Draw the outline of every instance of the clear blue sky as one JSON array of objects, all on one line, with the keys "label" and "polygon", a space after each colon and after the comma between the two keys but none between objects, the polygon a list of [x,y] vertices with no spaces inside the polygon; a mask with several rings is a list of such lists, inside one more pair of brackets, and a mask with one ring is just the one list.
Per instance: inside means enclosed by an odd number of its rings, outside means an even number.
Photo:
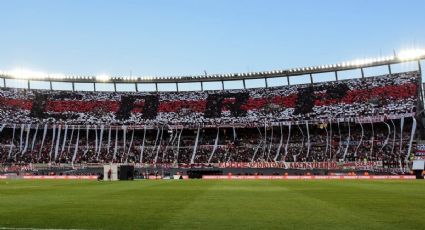
[{"label": "clear blue sky", "polygon": [[334,63],[358,58],[392,54],[394,49],[425,47],[425,0],[351,0],[299,0],[295,1],[271,0],[157,0],[146,1],[123,0],[0,0],[0,69],[25,68],[49,72],[59,72],[67,74],[94,74],[105,73],[116,75],[128,75],[131,69],[134,75],[173,75],[202,74],[205,69],[209,74],[216,73],[259,71]]}]

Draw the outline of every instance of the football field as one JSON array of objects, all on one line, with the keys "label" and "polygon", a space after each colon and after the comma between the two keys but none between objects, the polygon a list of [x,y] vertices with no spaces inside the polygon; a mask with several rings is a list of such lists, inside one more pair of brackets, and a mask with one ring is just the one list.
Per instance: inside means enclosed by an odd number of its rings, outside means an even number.
[{"label": "football field", "polygon": [[176,180],[99,182],[95,181],[61,180],[44,181],[36,180],[0,180],[0,229],[235,229],[388,229],[425,229],[425,181],[415,181],[387,180],[379,181],[359,180],[305,181],[301,180],[291,181],[254,180],[233,181],[213,180]]}]

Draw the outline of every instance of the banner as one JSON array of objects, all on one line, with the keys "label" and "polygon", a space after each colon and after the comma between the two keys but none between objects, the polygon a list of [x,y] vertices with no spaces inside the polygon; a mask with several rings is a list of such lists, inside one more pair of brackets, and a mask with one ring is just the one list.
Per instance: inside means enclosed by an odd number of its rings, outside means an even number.
[{"label": "banner", "polygon": [[425,141],[419,141],[416,146],[415,152],[415,156],[414,159],[417,160],[425,160]]},{"label": "banner", "polygon": [[268,149],[267,156],[266,160],[268,161],[272,160],[270,158],[270,155],[273,143],[273,136],[274,134],[273,129],[272,127],[270,137],[270,141]]},{"label": "banner", "polygon": [[72,127],[70,141],[69,139],[68,146],[68,151],[69,153],[72,145],[73,136],[75,128],[74,124]]},{"label": "banner", "polygon": [[277,151],[276,150],[276,154],[274,158],[274,161],[278,161],[277,160],[280,154],[281,149],[283,142],[283,132],[282,125],[280,125],[280,140]]},{"label": "banner", "polygon": [[307,134],[307,150],[306,157],[308,158],[310,151],[311,144],[310,141],[310,137],[309,126],[308,121],[305,121],[306,128]]},{"label": "banner", "polygon": [[333,170],[342,169],[354,169],[358,170],[361,169],[365,169],[382,168],[383,166],[382,161],[370,161],[366,162],[362,161],[350,162],[343,162],[329,161],[327,162],[224,162],[216,164],[212,164],[213,167],[224,168],[271,168],[294,169],[335,169]]},{"label": "banner", "polygon": [[101,151],[103,141],[104,125],[101,125],[100,134],[98,149],[96,150],[97,154],[97,160],[99,159],[99,155]]},{"label": "banner", "polygon": [[41,154],[43,147],[45,139],[47,132],[47,127],[48,127],[46,123],[44,126],[44,128],[42,138],[41,146],[39,150],[39,154],[38,158],[40,159],[41,158]]},{"label": "banner", "polygon": [[73,164],[76,158],[78,150],[79,142],[80,130],[80,126],[77,126],[77,135],[74,149],[74,153],[72,159],[72,164]]},{"label": "banner", "polygon": [[156,137],[154,145],[151,153],[152,156],[155,151],[157,146],[157,145],[160,134],[160,130],[161,129],[157,128]]},{"label": "banner", "polygon": [[361,131],[361,136],[360,141],[359,141],[354,153],[354,156],[357,157],[357,152],[361,145],[363,141],[364,135],[364,129],[362,123],[360,123]]},{"label": "banner", "polygon": [[192,156],[191,159],[191,161],[190,161],[193,165],[195,157],[197,149],[199,139],[200,131],[200,127],[198,127],[197,134],[194,147],[193,150]]},{"label": "banner", "polygon": [[219,134],[219,128],[217,128],[216,140],[215,138],[215,140],[213,149],[208,160],[208,162],[209,164],[218,146]]},{"label": "banner", "polygon": [[413,139],[416,131],[417,123],[416,119],[413,116],[413,122],[411,132],[409,143],[409,146],[406,154],[405,161],[407,162],[409,158],[411,152]]},{"label": "banner", "polygon": [[324,153],[325,153],[325,157],[327,155],[329,146],[330,139],[329,137],[329,133],[327,129],[328,129],[327,126],[327,125],[323,128],[325,128],[326,136],[326,145]]},{"label": "banner", "polygon": [[157,161],[159,152],[161,148],[162,141],[164,129],[164,126],[161,127],[161,132],[159,141],[156,152],[154,160],[155,164]]},{"label": "banner", "polygon": [[56,160],[57,159],[60,145],[61,131],[61,125],[59,125],[58,129],[58,133],[56,143],[54,154],[54,160]]},{"label": "banner", "polygon": [[113,160],[116,160],[117,149],[118,145],[118,126],[115,131],[116,132],[115,135],[115,143],[113,155]]},{"label": "banner", "polygon": [[417,176],[407,175],[397,175],[383,176],[379,175],[365,176],[280,176],[276,175],[274,176],[252,175],[242,175],[244,176],[236,175],[204,175],[201,179],[214,180],[242,180],[246,179],[251,180],[370,180],[415,180]]},{"label": "banner", "polygon": [[10,146],[9,152],[8,154],[8,158],[12,157],[11,156],[14,144],[13,143],[15,135],[16,125],[15,123],[13,126],[13,132],[11,141]]},{"label": "banner", "polygon": [[144,128],[144,132],[143,137],[142,144],[140,148],[141,149],[140,156],[140,164],[142,164],[143,158],[144,149],[145,145],[146,132],[146,128]]},{"label": "banner", "polygon": [[49,153],[49,158],[51,161],[53,149],[55,145],[56,131],[56,125],[53,125],[52,132],[53,132],[52,137],[51,145]]},{"label": "banner", "polygon": [[177,145],[177,153],[174,155],[176,155],[175,159],[177,163],[178,162],[178,158],[180,149],[180,143],[181,137],[183,130],[183,128],[181,128],[180,134],[179,134],[177,142],[178,142]]},{"label": "banner", "polygon": [[346,158],[346,154],[347,156],[348,149],[350,145],[351,132],[350,123],[349,121],[348,124],[348,136],[346,142],[346,147],[344,151],[343,157],[344,161]]},{"label": "banner", "polygon": [[61,155],[64,151],[66,143],[68,130],[68,125],[65,124],[65,128],[63,138],[62,147],[60,151],[61,153]]},{"label": "banner", "polygon": [[123,132],[123,149],[122,153],[125,154],[126,150],[126,145],[127,131],[127,127],[125,124],[122,128]]},{"label": "banner", "polygon": [[128,161],[128,157],[130,153],[133,143],[134,135],[135,131],[134,128],[133,128],[130,142],[126,156],[126,162],[125,160],[126,164]]},{"label": "banner", "polygon": [[30,138],[30,134],[31,128],[30,130],[31,125],[29,124],[28,123],[26,130],[27,133],[26,134],[25,142],[24,147],[22,151],[22,155],[25,154],[28,148],[29,138]]},{"label": "banner", "polygon": [[109,154],[110,149],[111,135],[111,127],[109,127],[108,135],[107,150],[107,154]]},{"label": "banner", "polygon": [[94,129],[95,135],[95,147],[93,152],[96,153],[97,153],[98,149],[98,141],[99,143],[98,134],[98,130],[96,125]]},{"label": "banner", "polygon": [[397,130],[394,122],[392,121],[394,120],[390,120],[392,124],[394,132],[393,137],[392,147],[391,152],[391,156],[393,153],[395,148],[396,136],[396,132]]},{"label": "banner", "polygon": [[23,153],[22,152],[23,142],[23,135],[25,127],[24,123],[23,125],[22,123],[20,129],[20,135],[19,148],[19,152]]},{"label": "banner", "polygon": [[373,155],[374,145],[375,136],[374,125],[371,121],[371,128],[372,134],[370,142],[371,143],[370,152],[370,157],[374,156]]},{"label": "banner", "polygon": [[283,159],[285,161],[286,158],[288,153],[288,147],[291,135],[291,124],[289,124],[288,129],[288,136],[286,141],[285,150],[285,155]]}]

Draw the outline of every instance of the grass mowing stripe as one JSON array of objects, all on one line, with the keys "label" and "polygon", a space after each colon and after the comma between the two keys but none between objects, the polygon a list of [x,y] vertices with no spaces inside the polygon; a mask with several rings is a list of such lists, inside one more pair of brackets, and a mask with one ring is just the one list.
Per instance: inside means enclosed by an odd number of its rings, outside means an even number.
[{"label": "grass mowing stripe", "polygon": [[90,181],[9,181],[9,183],[0,182],[0,226],[13,228],[68,229],[184,229],[192,228],[211,229],[247,228],[252,229],[303,229],[307,227],[311,229],[399,229],[403,227],[407,229],[423,229],[425,221],[420,214],[425,207],[425,201],[422,194],[425,188],[423,181],[269,181],[248,180],[244,181],[210,181],[196,180],[182,181],[163,180],[155,181],[102,182]]},{"label": "grass mowing stripe", "polygon": [[87,229],[53,229],[37,228],[21,228],[5,227],[0,227],[0,230],[89,230]]}]

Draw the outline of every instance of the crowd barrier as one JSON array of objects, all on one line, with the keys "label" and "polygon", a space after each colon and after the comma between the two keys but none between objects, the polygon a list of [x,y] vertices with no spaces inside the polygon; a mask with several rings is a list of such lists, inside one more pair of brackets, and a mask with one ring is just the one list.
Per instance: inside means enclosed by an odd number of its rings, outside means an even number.
[{"label": "crowd barrier", "polygon": [[256,179],[263,180],[343,180],[370,179],[381,180],[385,179],[406,180],[411,180],[417,178],[413,175],[382,175],[360,176],[259,176],[249,175],[245,176],[223,175],[203,175],[202,179],[212,180],[216,179],[223,180],[258,180]]},{"label": "crowd barrier", "polygon": [[[65,179],[82,180],[95,180],[99,177],[95,176],[74,176],[70,175],[68,176],[20,176],[19,179],[35,179],[33,180],[40,179],[44,179],[48,180],[53,179],[62,179],[67,180]],[[152,175],[148,177],[148,179],[153,180],[162,179],[162,177],[160,176],[152,176]],[[0,175],[0,179],[10,179],[13,177],[6,175]],[[182,178],[183,179],[189,179],[187,175],[183,175]],[[14,178],[17,178],[15,175]]]},{"label": "crowd barrier", "polygon": [[[33,175],[29,176],[22,176],[18,178],[23,179],[44,179],[48,180],[53,179],[64,179],[81,180],[96,180],[97,178],[97,176],[77,176],[73,175],[65,176],[40,176]],[[8,179],[12,177],[5,175],[0,175],[0,179]]]}]

